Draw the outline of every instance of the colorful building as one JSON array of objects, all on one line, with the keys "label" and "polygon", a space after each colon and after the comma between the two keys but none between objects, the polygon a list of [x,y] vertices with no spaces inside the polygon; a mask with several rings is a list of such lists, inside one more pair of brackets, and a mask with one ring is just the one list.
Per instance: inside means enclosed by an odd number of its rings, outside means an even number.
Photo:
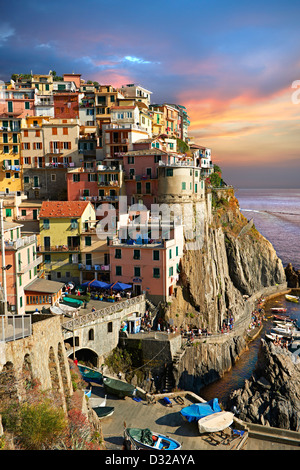
[{"label": "colorful building", "polygon": [[39,251],[43,256],[45,277],[49,279],[66,282],[70,281],[79,282],[80,277],[79,270],[79,265],[82,261],[82,249],[91,245],[91,235],[85,231],[88,228],[94,228],[96,224],[95,210],[90,202],[82,201],[43,201],[39,214],[40,226],[40,242]]}]

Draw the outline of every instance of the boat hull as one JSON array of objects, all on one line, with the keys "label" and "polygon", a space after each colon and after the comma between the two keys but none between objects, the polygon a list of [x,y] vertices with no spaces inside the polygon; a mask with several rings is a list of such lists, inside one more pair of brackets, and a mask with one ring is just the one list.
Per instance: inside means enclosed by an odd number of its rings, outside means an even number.
[{"label": "boat hull", "polygon": [[204,433],[208,433],[221,431],[226,429],[232,424],[234,415],[232,412],[222,411],[205,417],[198,421],[198,427],[200,434]]},{"label": "boat hull", "polygon": [[[165,435],[159,433],[153,432],[148,429],[143,430],[139,428],[125,428],[124,435],[125,441],[130,442],[135,449],[140,450],[153,450],[160,451],[167,450],[165,451],[180,450],[182,445],[177,441]],[[149,443],[144,442],[140,441],[143,431],[147,431],[149,435]]]},{"label": "boat hull", "polygon": [[106,393],[109,393],[113,395],[116,395],[121,398],[125,398],[127,396],[131,396],[134,394],[135,388],[134,386],[125,382],[116,379],[112,379],[105,377],[103,379],[103,383]]},{"label": "boat hull", "polygon": [[102,419],[111,416],[114,412],[114,407],[103,407],[99,406],[99,407],[93,409],[96,413],[99,419]]},{"label": "boat hull", "polygon": [[285,295],[286,300],[291,301],[289,302],[299,303],[299,297],[295,296],[287,295]]}]

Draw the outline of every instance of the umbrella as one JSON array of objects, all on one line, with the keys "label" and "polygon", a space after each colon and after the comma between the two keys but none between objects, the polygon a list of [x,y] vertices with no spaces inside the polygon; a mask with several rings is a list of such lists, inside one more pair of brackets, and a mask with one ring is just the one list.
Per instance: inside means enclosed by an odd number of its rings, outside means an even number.
[{"label": "umbrella", "polygon": [[119,282],[118,282],[107,285],[107,288],[110,288],[114,290],[120,291],[133,288],[132,287],[132,285]]},{"label": "umbrella", "polygon": [[104,282],[94,279],[93,281],[88,281],[82,284],[81,286],[88,287],[102,288],[106,288],[110,286],[110,285]]}]

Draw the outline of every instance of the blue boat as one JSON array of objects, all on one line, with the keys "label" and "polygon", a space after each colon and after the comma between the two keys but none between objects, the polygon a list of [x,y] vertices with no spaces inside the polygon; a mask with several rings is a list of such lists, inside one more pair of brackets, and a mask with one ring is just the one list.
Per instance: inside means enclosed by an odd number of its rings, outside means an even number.
[{"label": "blue boat", "polygon": [[197,421],[202,418],[209,415],[222,411],[219,405],[217,397],[205,403],[196,403],[183,408],[180,412],[182,416],[186,421],[190,422]]},{"label": "blue boat", "polygon": [[165,450],[169,451],[181,449],[181,444],[176,440],[162,434],[152,431],[148,428],[143,429],[141,428],[124,428],[124,436],[125,444],[128,449],[147,450],[154,450],[161,451]]}]

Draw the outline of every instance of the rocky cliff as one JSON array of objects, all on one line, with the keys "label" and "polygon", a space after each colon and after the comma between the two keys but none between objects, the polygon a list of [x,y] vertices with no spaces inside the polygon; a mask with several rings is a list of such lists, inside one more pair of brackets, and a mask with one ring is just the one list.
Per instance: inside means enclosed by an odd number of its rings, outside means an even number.
[{"label": "rocky cliff", "polygon": [[300,430],[300,360],[295,358],[289,351],[262,340],[258,356],[257,366],[251,379],[246,381],[244,388],[234,391],[231,395],[227,404],[228,409],[236,407],[239,418],[245,421],[275,427],[298,431]]},{"label": "rocky cliff", "polygon": [[238,202],[232,189],[212,193],[213,206],[212,217],[205,217],[203,244],[199,250],[186,250],[180,268],[180,277],[174,300],[167,310],[167,319],[179,326],[205,327],[214,332],[219,330],[223,321],[231,313],[236,321],[244,313],[245,296],[250,296],[266,287],[284,283],[286,278],[282,264],[273,247],[240,212]]}]

